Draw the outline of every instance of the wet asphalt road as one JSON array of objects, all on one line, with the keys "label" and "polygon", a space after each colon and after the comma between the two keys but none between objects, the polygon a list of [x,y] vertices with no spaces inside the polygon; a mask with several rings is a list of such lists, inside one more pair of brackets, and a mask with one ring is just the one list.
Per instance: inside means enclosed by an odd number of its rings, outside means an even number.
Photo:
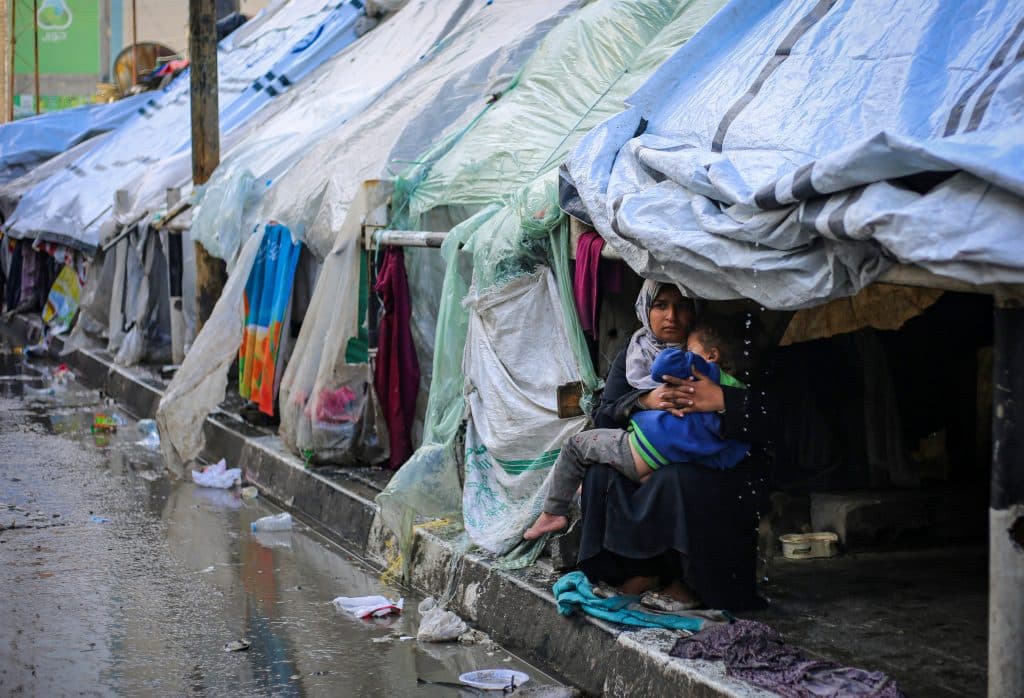
[{"label": "wet asphalt road", "polygon": [[[434,645],[398,639],[398,635],[415,635],[417,598],[406,597],[406,615],[366,623],[334,610],[333,597],[379,594],[398,599],[404,592],[384,585],[357,561],[301,525],[289,533],[251,534],[249,522],[278,510],[261,499],[245,500],[235,491],[208,490],[165,477],[158,454],[137,443],[142,438],[133,419],[82,386],[71,383],[51,395],[35,393],[46,386],[45,365],[28,365],[0,344],[0,619],[0,695],[244,695],[423,696],[480,694],[435,682],[456,682],[461,672],[485,668],[516,668],[531,674],[535,684],[549,682],[536,670],[497,648]],[[95,414],[120,415],[126,423],[114,434],[91,433]],[[224,644],[244,637],[252,644],[247,652],[225,652]]]}]

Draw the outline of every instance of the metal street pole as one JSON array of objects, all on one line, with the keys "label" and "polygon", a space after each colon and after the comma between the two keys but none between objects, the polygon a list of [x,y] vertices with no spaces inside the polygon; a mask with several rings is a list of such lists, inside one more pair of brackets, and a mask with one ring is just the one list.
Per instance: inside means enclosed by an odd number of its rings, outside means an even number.
[{"label": "metal street pole", "polygon": [[994,307],[993,441],[990,512],[989,634],[988,695],[992,698],[1024,695],[1024,411],[1024,303],[1021,299],[996,295]]}]

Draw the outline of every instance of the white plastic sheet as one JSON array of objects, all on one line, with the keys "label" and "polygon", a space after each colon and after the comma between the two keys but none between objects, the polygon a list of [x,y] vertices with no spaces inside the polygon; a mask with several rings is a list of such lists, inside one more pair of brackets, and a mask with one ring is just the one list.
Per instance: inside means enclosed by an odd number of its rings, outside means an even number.
[{"label": "white plastic sheet", "polygon": [[[542,37],[578,4],[576,0],[519,0],[515,2],[476,3],[447,23],[451,29],[399,80],[382,95],[309,152],[266,191],[256,221],[277,220],[290,226],[320,259],[330,253],[360,186],[364,181],[394,177],[431,144],[462,129],[483,110],[490,95],[505,90]],[[410,3],[390,23],[414,8]],[[376,31],[386,29],[386,23],[365,37],[370,40]]]},{"label": "white plastic sheet", "polygon": [[[478,5],[470,9],[463,0],[417,0],[381,23],[356,44],[329,60],[297,89],[283,96],[281,108],[260,125],[259,129],[238,143],[197,196],[198,206],[192,229],[193,237],[213,255],[232,263],[243,236],[250,234],[258,222],[256,217],[259,201],[270,186],[294,165],[312,148],[345,132],[346,122],[364,110],[412,67],[455,25],[486,6]],[[345,162],[332,162],[326,169],[321,162],[320,174],[345,166]],[[367,154],[379,158],[387,153],[377,148]],[[319,249],[321,259],[328,249]]]},{"label": "white plastic sheet", "polygon": [[227,468],[225,459],[221,459],[216,463],[191,472],[193,482],[201,487],[217,489],[229,489],[241,481],[241,468]]},{"label": "white plastic sheet", "polygon": [[588,418],[558,419],[556,398],[557,386],[581,379],[562,317],[554,275],[544,266],[536,272],[479,295],[471,291],[466,301],[471,311],[463,361],[470,419],[467,427],[463,519],[471,540],[482,548],[500,556],[521,543],[523,530],[540,514],[552,466],[564,441],[584,428]]},{"label": "white plastic sheet", "polygon": [[861,2],[734,0],[629,99],[630,108],[588,133],[568,161],[568,173],[581,198],[582,207],[605,239],[639,274],[679,284],[694,296],[712,299],[750,298],[769,308],[801,308],[856,292],[898,261],[972,283],[1024,283],[1024,111],[1024,63],[1013,58],[1021,50],[1024,5],[980,0],[950,3],[915,0],[865,0]]},{"label": "white plastic sheet", "polygon": [[236,356],[243,337],[243,300],[245,286],[261,241],[261,236],[252,236],[247,240],[240,253],[235,273],[231,274],[209,318],[168,387],[158,406],[156,417],[161,436],[161,450],[167,463],[174,468],[197,458],[204,445],[203,425],[207,416],[225,397],[228,369]]}]

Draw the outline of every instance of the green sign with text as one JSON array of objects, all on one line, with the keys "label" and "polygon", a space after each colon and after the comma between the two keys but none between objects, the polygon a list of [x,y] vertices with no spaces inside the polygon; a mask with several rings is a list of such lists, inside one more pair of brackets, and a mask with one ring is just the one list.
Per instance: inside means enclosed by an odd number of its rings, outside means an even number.
[{"label": "green sign with text", "polygon": [[[39,71],[43,74],[98,74],[100,69],[99,17],[100,13],[98,0],[38,0]],[[16,6],[16,49],[15,72],[19,74],[32,74],[34,69],[32,4],[17,0],[11,0]]]}]

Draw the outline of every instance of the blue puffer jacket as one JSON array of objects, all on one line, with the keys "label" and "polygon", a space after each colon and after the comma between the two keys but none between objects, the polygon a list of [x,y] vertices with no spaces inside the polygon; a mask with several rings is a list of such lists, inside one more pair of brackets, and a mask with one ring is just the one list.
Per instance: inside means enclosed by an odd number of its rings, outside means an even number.
[{"label": "blue puffer jacket", "polygon": [[[630,443],[652,469],[675,463],[696,463],[720,469],[732,468],[744,459],[750,448],[749,444],[733,439],[723,439],[720,435],[720,417],[714,413],[693,413],[678,417],[665,410],[646,410],[634,414],[630,422]],[[653,379],[662,383],[664,374],[689,379],[694,368],[718,384],[743,385],[720,370],[717,364],[705,361],[701,356],[674,348],[662,350],[653,363],[651,373]]]}]

